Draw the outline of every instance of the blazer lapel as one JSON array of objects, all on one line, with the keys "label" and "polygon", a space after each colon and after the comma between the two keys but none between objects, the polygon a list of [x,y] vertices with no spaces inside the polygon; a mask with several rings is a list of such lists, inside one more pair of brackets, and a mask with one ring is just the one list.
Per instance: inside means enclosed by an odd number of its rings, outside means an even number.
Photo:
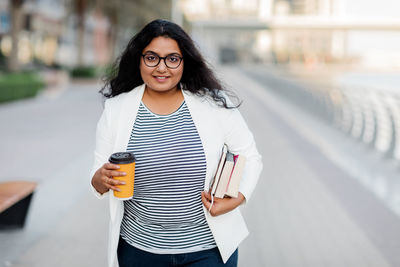
[{"label": "blazer lapel", "polygon": [[114,150],[114,152],[119,152],[126,151],[132,129],[135,122],[136,117],[138,110],[144,91],[145,86],[144,84],[137,87],[131,91],[126,94],[128,94],[123,100],[119,118],[118,127],[117,125],[118,130]]},{"label": "blazer lapel", "polygon": [[218,122],[216,114],[215,115],[216,108],[212,107],[213,104],[209,103],[210,100],[205,97],[200,97],[183,90],[184,97],[193,120],[200,137],[206,158],[207,169],[206,173],[205,190],[208,190],[210,181],[216,170],[218,161],[223,145],[223,133],[221,130],[221,126]]},{"label": "blazer lapel", "polygon": [[[118,104],[122,105],[120,111],[116,120],[118,120],[117,127],[116,140],[114,145],[113,152],[122,152],[126,151],[130,136],[136,117],[137,113],[143,94],[145,85],[143,84],[128,92],[126,96],[124,96]],[[122,201],[115,198],[113,194],[109,194],[110,202],[110,213],[112,221],[118,220],[118,221],[122,220],[123,212],[123,206]],[[119,231],[119,229],[113,229],[113,231]],[[114,244],[116,241],[114,240],[113,246]]]}]

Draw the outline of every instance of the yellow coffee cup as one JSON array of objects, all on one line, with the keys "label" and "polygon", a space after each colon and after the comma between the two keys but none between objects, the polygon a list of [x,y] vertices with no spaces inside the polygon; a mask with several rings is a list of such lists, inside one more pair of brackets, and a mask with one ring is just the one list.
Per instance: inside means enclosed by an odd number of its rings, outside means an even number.
[{"label": "yellow coffee cup", "polygon": [[120,166],[120,170],[119,168],[118,171],[127,173],[125,176],[114,176],[113,179],[124,181],[125,183],[124,185],[120,185],[116,186],[122,191],[114,191],[114,196],[121,200],[128,200],[133,197],[134,189],[135,164],[135,158],[132,152],[118,152],[112,154],[109,159],[109,162]]}]

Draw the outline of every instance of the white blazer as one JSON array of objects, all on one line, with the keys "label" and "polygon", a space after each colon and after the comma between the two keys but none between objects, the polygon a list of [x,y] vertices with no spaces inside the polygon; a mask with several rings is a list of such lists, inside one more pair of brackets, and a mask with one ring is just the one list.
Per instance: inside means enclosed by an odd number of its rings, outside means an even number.
[{"label": "white blazer", "polygon": [[[225,143],[233,154],[243,154],[247,159],[240,187],[240,191],[248,201],[255,187],[262,168],[261,156],[257,151],[254,139],[239,111],[235,109],[227,109],[218,107],[210,97],[199,97],[183,89],[183,95],[199,134],[205,154],[207,167],[204,190],[208,191],[210,181],[216,171],[222,147]],[[145,85],[143,84],[128,92],[106,100],[104,110],[97,125],[96,138],[96,145],[94,153],[94,162],[90,177],[106,162],[112,153],[126,151],[132,129],[144,91]],[[228,213],[214,217],[203,207],[204,213],[222,258],[225,263],[248,234],[246,225],[238,208]],[[124,212],[124,206],[122,201],[115,198],[111,191],[101,195],[92,186],[92,190],[99,199],[109,195],[110,222],[109,227],[108,266],[112,267],[115,261],[120,232],[120,227]]]}]

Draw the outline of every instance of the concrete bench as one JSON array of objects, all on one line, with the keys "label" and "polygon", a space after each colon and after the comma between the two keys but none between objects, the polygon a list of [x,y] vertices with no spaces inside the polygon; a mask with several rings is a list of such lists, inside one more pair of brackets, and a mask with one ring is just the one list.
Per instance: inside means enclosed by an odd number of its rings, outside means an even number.
[{"label": "concrete bench", "polygon": [[31,199],[37,184],[33,182],[23,181],[14,181],[12,182],[6,182],[0,183],[0,229],[11,228],[21,228],[24,226]]}]

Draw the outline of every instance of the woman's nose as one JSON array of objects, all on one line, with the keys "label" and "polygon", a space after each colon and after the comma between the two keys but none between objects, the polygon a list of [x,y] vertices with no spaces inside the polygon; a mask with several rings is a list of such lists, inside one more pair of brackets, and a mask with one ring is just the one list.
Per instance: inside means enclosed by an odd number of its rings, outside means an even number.
[{"label": "woman's nose", "polygon": [[165,72],[167,69],[167,67],[164,61],[165,60],[160,60],[160,62],[157,67],[157,70],[163,72]]}]

